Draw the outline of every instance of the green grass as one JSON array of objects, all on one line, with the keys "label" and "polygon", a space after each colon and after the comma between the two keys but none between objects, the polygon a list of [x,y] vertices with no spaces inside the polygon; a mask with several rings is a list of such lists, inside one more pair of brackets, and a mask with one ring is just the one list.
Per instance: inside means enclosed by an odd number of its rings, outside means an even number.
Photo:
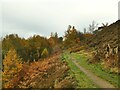
[{"label": "green grass", "polygon": [[73,53],[72,52],[71,57],[75,57],[73,58],[76,59],[78,64],[84,67],[92,72],[96,75],[102,78],[107,81],[108,81],[116,87],[118,87],[118,75],[116,74],[110,73],[110,71],[109,70],[105,70],[101,64],[100,63],[96,64],[88,64],[86,60],[90,57],[85,56],[87,55],[81,54]]},{"label": "green grass", "polygon": [[65,60],[68,64],[68,65],[70,68],[70,74],[75,77],[78,82],[78,87],[81,88],[97,88],[99,87],[95,85],[85,74],[81,71],[80,70],[70,59],[69,56],[70,58],[69,54],[65,53],[62,55],[63,60]]}]

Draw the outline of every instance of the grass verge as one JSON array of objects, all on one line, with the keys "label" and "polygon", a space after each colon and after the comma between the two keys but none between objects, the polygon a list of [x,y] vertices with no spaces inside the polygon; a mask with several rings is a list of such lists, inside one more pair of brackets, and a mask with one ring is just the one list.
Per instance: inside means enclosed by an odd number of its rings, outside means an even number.
[{"label": "grass verge", "polygon": [[105,70],[101,64],[100,63],[94,64],[88,64],[87,61],[89,57],[82,53],[83,54],[72,53],[71,56],[75,58],[73,59],[76,59],[78,64],[84,67],[92,72],[96,75],[111,83],[112,84],[116,87],[118,87],[118,75],[110,72],[109,70]]},{"label": "grass verge", "polygon": [[80,72],[80,69],[70,60],[69,55],[68,53],[64,53],[63,55],[62,53],[62,60],[65,60],[67,62],[69,67],[70,67],[70,74],[75,77],[78,82],[78,88],[100,88],[94,84],[81,70]]}]

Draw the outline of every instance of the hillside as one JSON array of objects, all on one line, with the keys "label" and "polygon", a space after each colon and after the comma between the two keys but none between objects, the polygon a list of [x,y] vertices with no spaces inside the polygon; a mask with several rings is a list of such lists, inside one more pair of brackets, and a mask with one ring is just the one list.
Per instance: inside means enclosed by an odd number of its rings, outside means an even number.
[{"label": "hillside", "polygon": [[[49,88],[47,89],[52,88],[75,88],[77,86],[77,82],[73,76],[71,76],[69,72],[70,68],[68,67],[66,62],[62,61],[61,62],[60,54],[57,54],[53,55],[48,58],[42,60],[31,62],[33,63],[26,63],[22,64],[22,67],[20,71],[15,74],[15,77],[14,75],[10,75],[11,78],[8,77],[7,74],[8,76],[11,72],[14,73],[16,72],[14,71],[17,67],[16,66],[12,72],[12,69],[7,72],[6,75],[4,72],[3,75],[3,79],[4,83],[3,81],[4,86],[2,87],[7,88]],[[5,82],[6,81],[8,82]]]},{"label": "hillside", "polygon": [[111,48],[114,48],[118,46],[118,32],[120,29],[120,25],[119,27],[120,23],[120,20],[119,20],[114,23],[108,26],[101,29],[101,32],[99,29],[98,31],[94,36],[88,43],[89,43],[89,46],[95,46],[97,48],[101,48],[106,45],[109,44],[110,44]]},{"label": "hillside", "polygon": [[65,31],[65,35],[62,37],[58,37],[57,31],[56,33],[52,33],[49,39],[39,35],[35,35],[27,39],[19,37],[17,34],[13,34],[7,35],[2,40],[2,73],[2,87],[5,88],[53,88],[51,89],[58,88],[103,88],[118,87],[118,73],[120,73],[118,69],[118,42],[120,38],[119,39],[120,24],[120,20],[119,20],[114,23],[108,26],[101,27],[93,33],[89,32],[86,33],[82,33],[75,28],[75,26],[69,26],[67,30]]},{"label": "hillside", "polygon": [[95,53],[100,60],[101,60],[103,59],[109,68],[110,67],[114,67],[118,66],[118,41],[120,40],[119,36],[120,26],[120,20],[119,20],[114,23],[108,26],[101,28],[103,29],[97,30],[97,33],[86,43],[90,46],[88,47],[94,47],[94,48],[96,52],[97,53]]}]

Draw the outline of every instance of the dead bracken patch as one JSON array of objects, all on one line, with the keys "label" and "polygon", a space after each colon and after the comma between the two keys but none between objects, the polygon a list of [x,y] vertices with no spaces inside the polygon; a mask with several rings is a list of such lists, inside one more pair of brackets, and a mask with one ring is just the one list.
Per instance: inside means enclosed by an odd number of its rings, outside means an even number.
[{"label": "dead bracken patch", "polygon": [[59,55],[55,55],[55,56],[50,57],[42,61],[38,61],[34,62],[29,65],[25,64],[23,68],[20,72],[19,75],[20,75],[19,77],[18,84],[13,87],[26,88],[66,88],[68,87],[73,88],[77,86],[77,83],[75,79],[69,75],[68,70],[69,72],[69,67],[67,66],[65,62],[63,62],[59,59]]}]

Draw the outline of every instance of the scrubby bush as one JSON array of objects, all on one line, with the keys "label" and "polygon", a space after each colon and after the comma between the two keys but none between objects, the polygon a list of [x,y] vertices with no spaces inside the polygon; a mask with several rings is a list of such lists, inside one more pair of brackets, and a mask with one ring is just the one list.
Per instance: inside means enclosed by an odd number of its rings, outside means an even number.
[{"label": "scrubby bush", "polygon": [[48,56],[48,54],[49,54],[47,49],[46,48],[42,51],[41,56],[42,57],[44,58]]}]

